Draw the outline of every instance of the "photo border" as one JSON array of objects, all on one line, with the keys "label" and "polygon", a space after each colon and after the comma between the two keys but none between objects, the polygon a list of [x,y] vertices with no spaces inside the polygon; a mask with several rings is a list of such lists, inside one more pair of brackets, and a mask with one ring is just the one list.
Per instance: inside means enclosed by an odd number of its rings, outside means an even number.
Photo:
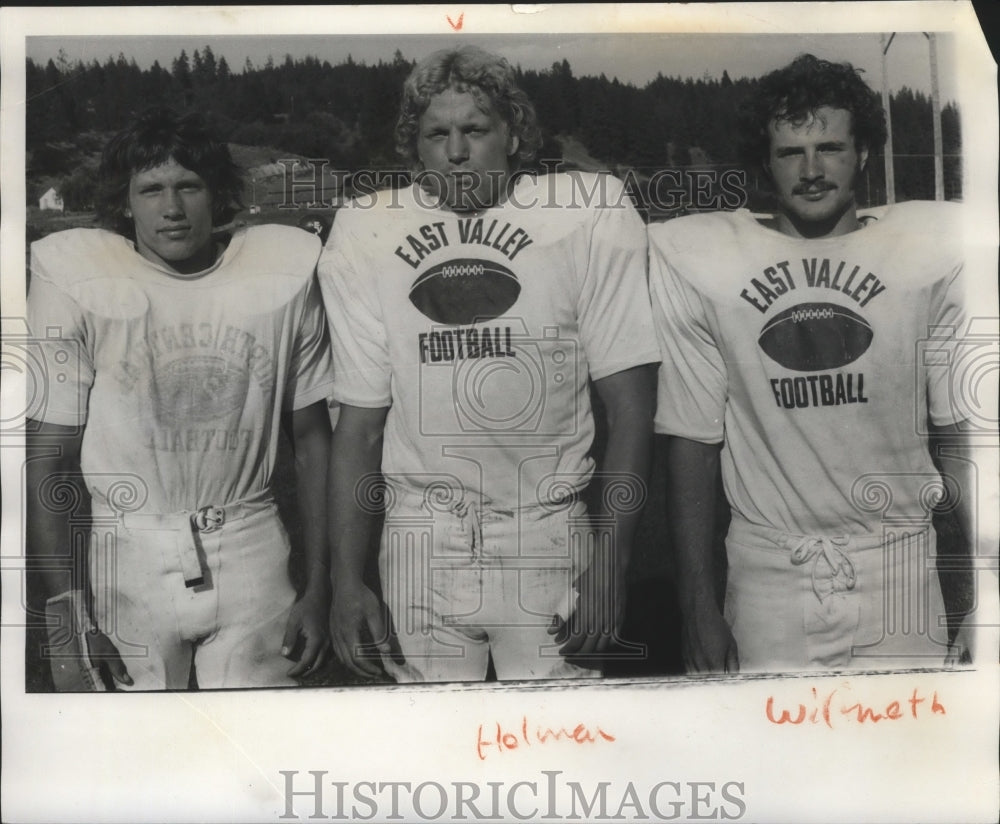
[{"label": "photo border", "polygon": [[[347,806],[363,782],[455,785],[463,782],[482,788],[480,807],[497,791],[510,818],[532,806],[531,782],[544,790],[555,780],[558,791],[539,806],[538,820],[585,820],[569,818],[575,781],[588,798],[606,782],[609,813],[635,815],[629,792],[648,810],[651,788],[685,797],[681,820],[716,809],[718,817],[758,821],[996,821],[998,791],[997,748],[1000,708],[996,626],[978,632],[973,667],[932,671],[618,680],[584,684],[544,683],[360,687],[159,694],[81,695],[25,694],[20,568],[22,508],[23,445],[6,439],[0,446],[3,492],[2,583],[3,821],[309,821],[317,800],[308,793],[317,772],[322,772],[324,817],[334,821],[340,781]],[[964,238],[976,283],[969,305],[997,310],[997,111],[996,72],[971,5],[963,2],[874,3],[855,4],[743,4],[638,6],[468,7],[247,7],[3,9],[0,126],[3,208],[0,236],[4,336],[15,333],[9,319],[23,318],[25,257],[24,102],[25,37],[41,34],[73,36],[106,33],[111,19],[115,34],[360,34],[446,33],[461,12],[466,33],[636,32],[743,33],[935,31],[955,33],[964,158],[963,194],[976,219]],[[915,717],[869,724],[822,724],[823,705],[828,697],[882,709],[896,701]],[[522,726],[589,730],[591,740],[502,747]],[[988,448],[980,512],[997,512],[996,444]],[[980,610],[999,626],[995,569],[980,573]],[[769,720],[801,704],[821,720],[795,725]],[[14,404],[24,385],[4,378],[3,404]],[[995,547],[998,523],[983,523],[978,543]],[[400,801],[399,820],[432,820],[411,817]],[[499,743],[480,746],[496,729]],[[453,821],[454,805],[436,820]]]}]

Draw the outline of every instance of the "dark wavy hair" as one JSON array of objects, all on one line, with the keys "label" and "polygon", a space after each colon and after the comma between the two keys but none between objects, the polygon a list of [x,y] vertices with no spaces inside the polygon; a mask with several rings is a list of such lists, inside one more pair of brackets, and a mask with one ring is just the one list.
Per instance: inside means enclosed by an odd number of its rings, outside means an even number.
[{"label": "dark wavy hair", "polygon": [[852,131],[856,148],[878,151],[884,146],[887,134],[885,113],[879,95],[861,79],[861,72],[849,63],[836,63],[820,59],[810,54],[802,54],[789,64],[760,78],[755,90],[739,109],[741,139],[740,154],[746,164],[764,165],[769,157],[770,147],[769,124],[778,119],[798,126],[822,106],[846,110],[851,114]]},{"label": "dark wavy hair", "polygon": [[483,111],[491,105],[507,125],[511,134],[520,140],[516,156],[520,164],[528,163],[540,148],[542,140],[534,108],[528,97],[516,84],[515,72],[506,59],[474,46],[464,46],[435,52],[416,65],[404,83],[401,109],[395,132],[396,149],[412,168],[418,168],[417,139],[419,119],[426,110],[432,97],[449,89],[472,94]]},{"label": "dark wavy hair", "polygon": [[233,161],[226,144],[212,135],[203,116],[198,113],[178,114],[169,108],[155,107],[142,112],[125,128],[114,136],[105,147],[100,164],[96,197],[97,220],[104,227],[130,238],[134,237],[133,219],[126,217],[129,186],[133,175],[172,160],[203,177],[212,196],[213,226],[225,224],[244,207],[242,201],[244,185],[243,172]]}]

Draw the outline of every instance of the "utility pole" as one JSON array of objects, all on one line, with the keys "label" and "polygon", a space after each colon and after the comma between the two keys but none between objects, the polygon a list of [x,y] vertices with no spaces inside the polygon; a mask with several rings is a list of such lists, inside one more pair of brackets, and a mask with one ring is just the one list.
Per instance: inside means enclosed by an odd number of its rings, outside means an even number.
[{"label": "utility pole", "polygon": [[892,129],[887,67],[887,53],[895,36],[894,32],[887,38],[883,32],[880,36],[882,80],[882,103],[886,114],[887,136],[885,147],[885,169],[886,203],[890,205],[895,203],[895,192]]},{"label": "utility pole", "polygon": [[929,53],[931,80],[931,91],[933,126],[934,154],[935,200],[944,200],[943,162],[943,144],[940,105],[936,40],[936,34],[924,32],[929,44]]},{"label": "utility pole", "polygon": [[[934,168],[935,200],[944,200],[943,161],[943,143],[941,119],[936,37],[934,33],[923,32],[929,45],[931,92],[934,150]],[[895,32],[887,37],[883,32],[880,36],[882,79],[882,100],[887,118],[887,140],[885,154],[886,199],[888,204],[895,203],[894,168],[893,164],[892,131],[887,66],[887,54],[895,36]]]}]

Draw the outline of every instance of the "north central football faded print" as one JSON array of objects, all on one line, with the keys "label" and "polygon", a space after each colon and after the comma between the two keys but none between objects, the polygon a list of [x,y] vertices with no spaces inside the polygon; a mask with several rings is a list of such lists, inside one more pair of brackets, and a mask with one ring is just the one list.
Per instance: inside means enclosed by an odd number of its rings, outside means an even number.
[{"label": "north central football faded print", "polygon": [[[281,364],[293,357],[296,367],[311,371],[325,354],[318,290],[300,261],[315,250],[315,243],[297,243],[290,255],[275,244],[288,236],[297,241],[305,235],[282,226],[237,233],[213,271],[217,278],[180,284],[150,262],[136,268],[124,239],[86,228],[51,237],[34,247],[35,291],[45,296],[48,315],[68,326],[73,312],[83,311],[87,333],[72,341],[80,357],[78,370],[51,391],[50,413],[74,423],[82,413],[77,397],[82,392],[89,421],[81,457],[85,469],[93,472],[95,495],[123,475],[143,479],[139,496],[149,505],[188,510],[229,493],[229,487],[245,484],[255,493],[261,466],[269,473],[275,462],[282,387],[294,384],[297,377]],[[283,329],[286,322],[308,318],[309,350]],[[237,312],[224,295],[235,283],[247,296]],[[222,481],[203,467],[226,467]],[[115,449],[123,449],[128,460],[109,461]],[[183,302],[169,302],[187,288]],[[251,457],[261,451],[263,460]]]}]

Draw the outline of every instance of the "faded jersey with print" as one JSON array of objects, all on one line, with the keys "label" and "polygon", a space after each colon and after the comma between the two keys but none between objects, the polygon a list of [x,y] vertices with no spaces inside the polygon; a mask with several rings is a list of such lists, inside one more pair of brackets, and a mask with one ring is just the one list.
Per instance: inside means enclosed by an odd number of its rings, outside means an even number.
[{"label": "faded jersey with print", "polygon": [[212,269],[194,278],[179,278],[141,256],[127,238],[99,229],[74,229],[54,234],[32,245],[32,276],[28,302],[29,325],[45,358],[44,397],[36,416],[44,422],[84,428],[80,463],[91,492],[121,509],[168,513],[237,501],[267,488],[274,468],[281,411],[300,409],[330,395],[332,387],[329,341],[314,272],[320,241],[304,231],[277,225],[238,230]]}]

